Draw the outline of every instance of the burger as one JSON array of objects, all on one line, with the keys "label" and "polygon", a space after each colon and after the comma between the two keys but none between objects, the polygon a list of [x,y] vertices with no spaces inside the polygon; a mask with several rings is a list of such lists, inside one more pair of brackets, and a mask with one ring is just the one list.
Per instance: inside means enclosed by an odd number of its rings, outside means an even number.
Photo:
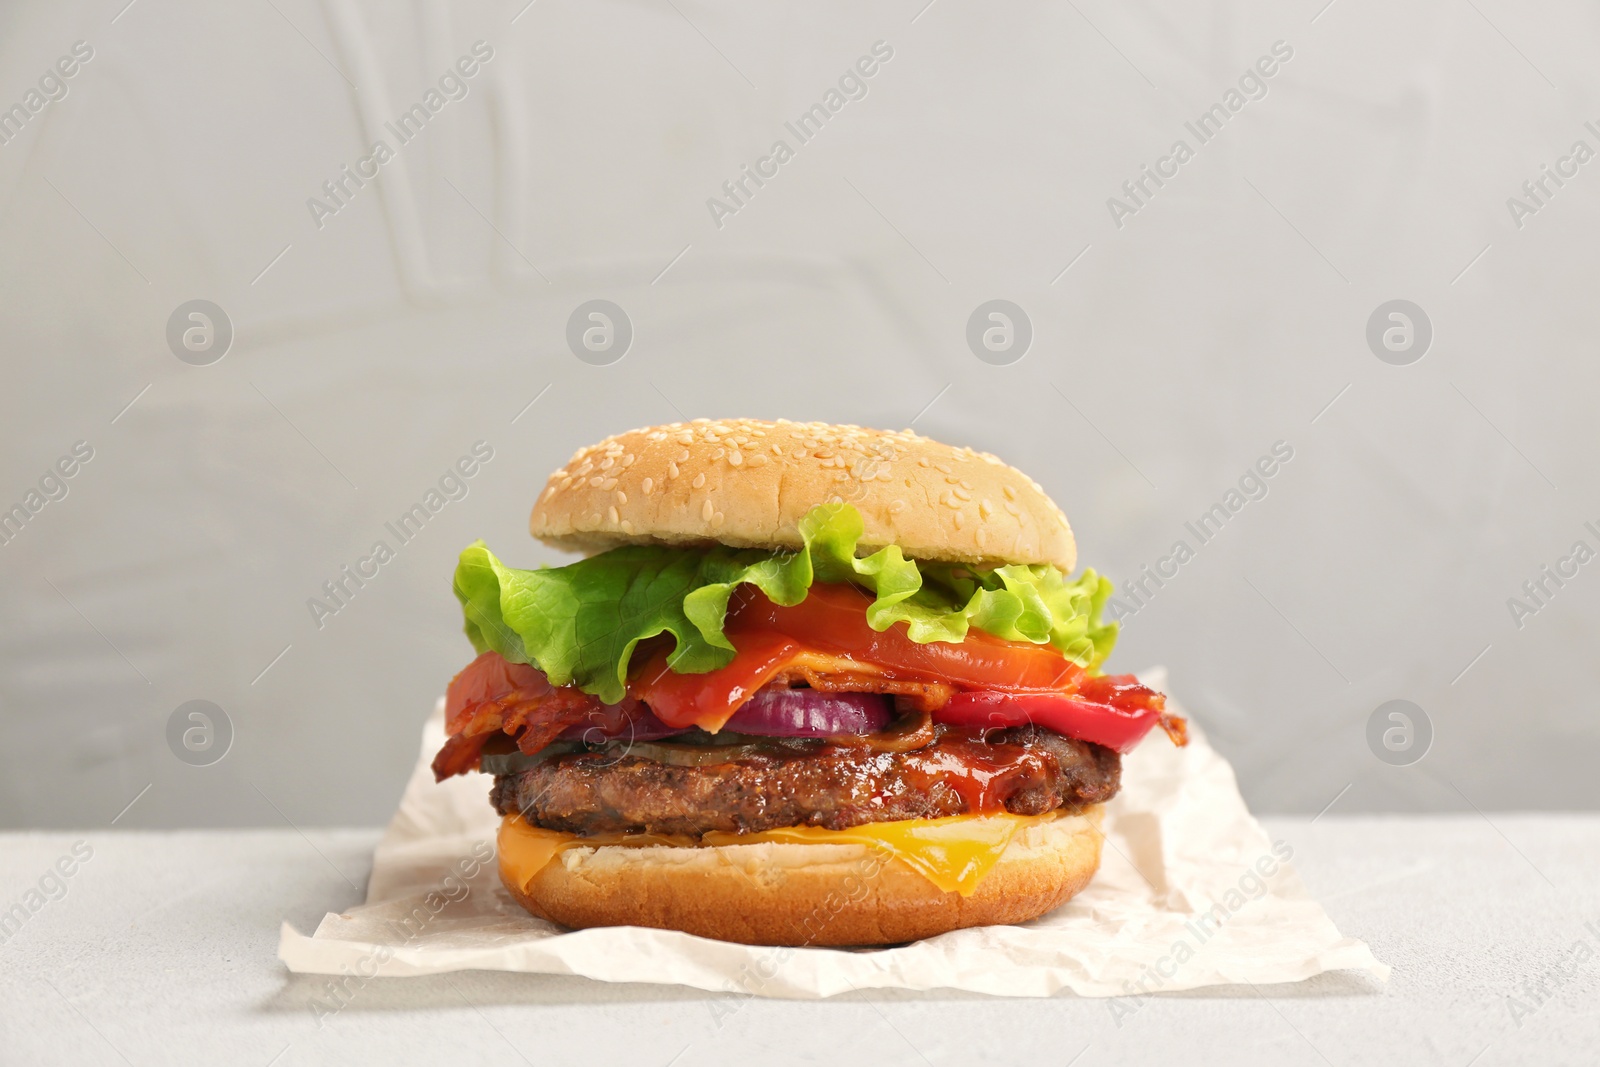
[{"label": "burger", "polygon": [[1038,484],[993,456],[902,433],[816,423],[702,419],[623,433],[581,450],[551,476],[532,509],[531,534],[551,547],[587,554],[569,566],[524,570],[507,567],[480,540],[462,552],[453,583],[477,657],[447,687],[445,744],[432,763],[438,780],[475,770],[493,775],[500,878],[512,897],[534,915],[569,928],[638,925],[760,945],[862,945],[907,942],[963,927],[1024,922],[1060,906],[1088,883],[1100,863],[1102,806],[1119,790],[1120,756],[1158,725],[1180,745],[1185,725],[1136,677],[1102,672],[1117,626],[1099,618],[1112,584],[1089,569],[1074,578],[1075,540],[1065,517]]}]

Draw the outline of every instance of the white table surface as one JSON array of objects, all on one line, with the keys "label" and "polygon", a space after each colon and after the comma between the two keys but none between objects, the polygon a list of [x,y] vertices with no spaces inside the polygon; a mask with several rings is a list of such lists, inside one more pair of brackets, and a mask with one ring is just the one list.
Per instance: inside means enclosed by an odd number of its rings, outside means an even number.
[{"label": "white table surface", "polygon": [[[967,1064],[984,1062],[1084,1067],[1106,1064],[1468,1064],[1600,1063],[1600,816],[1494,814],[1483,817],[1265,819],[1270,832],[1293,843],[1302,875],[1344,933],[1364,939],[1395,971],[1386,988],[1365,977],[1338,973],[1293,986],[1218,989],[1154,997],[1117,1023],[1108,1000],[1003,1000],[965,994],[875,992],[818,1002],[747,1000],[675,987],[607,984],[574,977],[480,973],[368,981],[346,1009],[319,1027],[310,1006],[327,978],[289,974],[274,956],[282,918],[309,932],[324,914],[359,901],[376,830],[23,833],[0,834],[0,909],[19,901],[77,840],[94,853],[66,882],[67,894],[45,904],[0,945],[0,1063],[294,1065],[315,1063],[624,1064],[634,1067],[769,1063]],[[1516,1019],[1508,997],[1517,997],[1528,1013]],[[1519,986],[1544,981],[1544,998]]]}]

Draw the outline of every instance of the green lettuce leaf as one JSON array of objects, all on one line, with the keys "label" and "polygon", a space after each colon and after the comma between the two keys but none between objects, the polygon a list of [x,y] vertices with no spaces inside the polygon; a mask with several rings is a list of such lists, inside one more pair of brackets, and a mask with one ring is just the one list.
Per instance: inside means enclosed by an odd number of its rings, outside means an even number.
[{"label": "green lettuce leaf", "polygon": [[1010,565],[988,570],[908,559],[893,544],[863,557],[855,554],[865,528],[857,510],[847,503],[815,507],[798,524],[803,546],[793,551],[682,548],[667,546],[624,546],[563,567],[522,570],[506,567],[480,540],[462,552],[453,585],[466,617],[465,633],[479,652],[494,650],[514,662],[535,664],[557,685],[573,684],[611,704],[623,699],[629,662],[639,642],[668,633],[675,643],[667,663],[677,673],[704,673],[729,664],[735,652],[723,629],[730,599],[740,584],[752,584],[778,605],[802,602],[812,582],[851,582],[876,594],[867,611],[868,624],[880,632],[902,622],[913,642],[960,642],[972,627],[1002,638],[1051,645],[1082,666],[1097,671],[1114,644],[1118,624],[1099,620],[1113,584],[1090,569],[1071,581],[1050,565]]}]

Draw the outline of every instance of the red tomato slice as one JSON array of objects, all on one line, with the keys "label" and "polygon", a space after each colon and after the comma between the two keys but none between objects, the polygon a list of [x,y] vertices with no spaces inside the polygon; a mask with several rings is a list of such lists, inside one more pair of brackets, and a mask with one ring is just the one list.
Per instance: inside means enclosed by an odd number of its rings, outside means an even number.
[{"label": "red tomato slice", "polygon": [[813,584],[805,600],[789,608],[776,605],[752,588],[744,602],[729,614],[728,634],[767,631],[784,634],[809,647],[831,651],[883,668],[898,675],[970,688],[1016,692],[1073,690],[1085,676],[1084,670],[1049,646],[1000,639],[972,628],[962,643],[936,642],[921,644],[909,640],[906,627],[898,623],[881,633],[873,630],[864,616],[872,597],[851,584]]},{"label": "red tomato slice", "polygon": [[1186,743],[1185,721],[1164,711],[1164,696],[1139,684],[1131,675],[1089,679],[1081,696],[1053,693],[1010,694],[988,691],[957,693],[948,703],[933,712],[934,721],[971,728],[1003,728],[1033,723],[1066,736],[1102,745],[1121,753],[1130,750],[1159,723],[1177,745]]}]

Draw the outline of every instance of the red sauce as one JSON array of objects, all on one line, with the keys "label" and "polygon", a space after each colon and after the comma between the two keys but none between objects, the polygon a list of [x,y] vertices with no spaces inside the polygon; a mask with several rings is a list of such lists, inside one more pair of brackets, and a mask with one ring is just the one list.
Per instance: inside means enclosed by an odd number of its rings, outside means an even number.
[{"label": "red sauce", "polygon": [[924,792],[942,785],[962,797],[969,812],[983,814],[1004,811],[1008,799],[1032,785],[1043,782],[1048,776],[1051,757],[1040,751],[1015,744],[991,744],[982,740],[981,734],[964,731],[947,731],[931,746],[900,755],[909,780]]}]

